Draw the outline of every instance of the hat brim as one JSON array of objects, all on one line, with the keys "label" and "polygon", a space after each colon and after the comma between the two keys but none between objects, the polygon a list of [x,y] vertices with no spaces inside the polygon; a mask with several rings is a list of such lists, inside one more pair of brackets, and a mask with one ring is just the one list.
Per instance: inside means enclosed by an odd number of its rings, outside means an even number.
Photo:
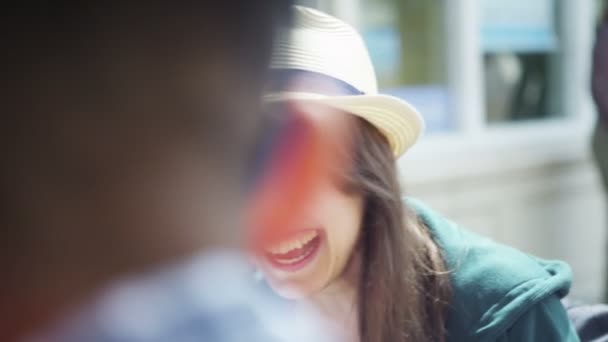
[{"label": "hat brim", "polygon": [[325,105],[361,117],[376,127],[387,139],[396,159],[402,156],[418,139],[424,131],[424,122],[418,111],[412,106],[399,98],[386,95],[364,95],[330,96],[320,94],[300,92],[281,92],[264,95],[265,104],[287,101],[297,101]]}]

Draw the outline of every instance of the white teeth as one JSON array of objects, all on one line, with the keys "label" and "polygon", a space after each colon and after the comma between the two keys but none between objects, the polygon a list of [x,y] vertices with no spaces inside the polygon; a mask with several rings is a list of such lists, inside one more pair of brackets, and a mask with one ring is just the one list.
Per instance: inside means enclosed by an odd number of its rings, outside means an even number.
[{"label": "white teeth", "polygon": [[275,262],[282,264],[288,265],[293,264],[305,258],[308,255],[301,255],[292,259],[276,259]]},{"label": "white teeth", "polygon": [[266,251],[273,254],[285,254],[297,248],[301,248],[312,240],[317,237],[318,234],[317,231],[305,231],[307,232],[300,233],[292,237],[288,240],[282,241],[266,248]]},{"label": "white teeth", "polygon": [[283,242],[281,245],[281,253],[286,253],[291,250],[291,247],[289,242],[287,241],[288,242]]}]

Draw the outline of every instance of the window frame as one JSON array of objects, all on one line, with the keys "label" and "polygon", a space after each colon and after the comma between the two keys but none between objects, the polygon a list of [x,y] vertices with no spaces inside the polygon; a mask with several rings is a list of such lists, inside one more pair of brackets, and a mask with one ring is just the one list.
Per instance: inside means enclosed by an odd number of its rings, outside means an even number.
[{"label": "window frame", "polygon": [[[560,93],[564,94],[562,108],[564,115],[553,118],[488,124],[485,113],[485,87],[483,73],[483,55],[480,33],[480,5],[478,0],[445,0],[446,49],[449,60],[447,67],[447,85],[450,96],[455,125],[454,129],[446,132],[434,132],[423,137],[398,163],[407,182],[431,182],[452,177],[473,177],[477,174],[492,172],[503,172],[515,168],[527,168],[555,163],[572,162],[590,158],[588,139],[595,121],[595,111],[589,93],[589,75],[596,8],[596,0],[567,1],[559,2],[562,7],[558,14],[558,26],[560,30],[560,61],[558,66],[561,70]],[[317,8],[335,15],[357,27],[359,0],[316,0]]]}]

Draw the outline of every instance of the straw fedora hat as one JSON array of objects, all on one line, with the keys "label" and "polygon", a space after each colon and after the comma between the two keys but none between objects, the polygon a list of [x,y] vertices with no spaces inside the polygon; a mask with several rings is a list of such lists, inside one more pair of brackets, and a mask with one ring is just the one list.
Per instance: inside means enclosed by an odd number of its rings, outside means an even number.
[{"label": "straw fedora hat", "polygon": [[273,89],[264,96],[265,103],[284,101],[302,101],[324,105],[361,117],[379,129],[386,137],[396,158],[404,154],[418,139],[424,128],[424,122],[415,108],[400,98],[378,94],[377,81],[371,60],[363,40],[356,30],[341,20],[314,9],[294,5],[294,16],[291,26],[279,33],[275,44],[271,65],[271,72],[287,72],[292,71],[314,75],[319,79],[328,79],[341,86],[339,93],[323,91],[323,87],[316,87],[314,82],[308,82],[308,87],[295,90]]}]

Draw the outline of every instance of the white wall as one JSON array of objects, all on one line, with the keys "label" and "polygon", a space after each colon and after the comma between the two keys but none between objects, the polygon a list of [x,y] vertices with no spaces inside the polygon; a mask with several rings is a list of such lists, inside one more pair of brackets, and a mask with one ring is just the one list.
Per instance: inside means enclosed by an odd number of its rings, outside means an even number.
[{"label": "white wall", "polygon": [[[401,163],[406,194],[421,199],[446,216],[464,227],[491,237],[496,240],[544,258],[564,260],[572,266],[574,273],[573,296],[587,301],[598,301],[602,297],[604,265],[606,259],[605,248],[608,206],[604,203],[604,196],[595,166],[588,153],[586,139],[581,139],[579,149],[566,158],[548,158],[548,154],[542,154],[545,158],[532,159],[531,147],[526,148],[529,156],[521,151],[504,151],[488,149],[487,155],[472,148],[458,155],[451,153],[420,153],[409,160],[405,158]],[[431,155],[426,160],[421,154]]]}]

